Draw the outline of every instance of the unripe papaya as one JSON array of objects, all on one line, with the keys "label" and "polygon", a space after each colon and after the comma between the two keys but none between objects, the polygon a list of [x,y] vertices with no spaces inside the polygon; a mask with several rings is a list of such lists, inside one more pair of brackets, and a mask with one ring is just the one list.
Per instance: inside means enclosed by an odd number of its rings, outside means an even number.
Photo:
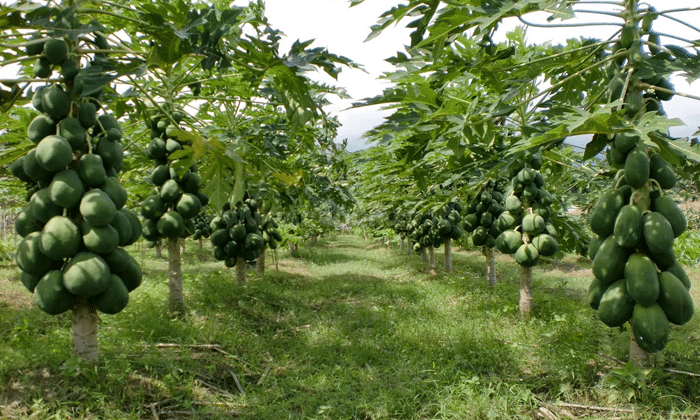
[{"label": "unripe papaya", "polygon": [[57,315],[67,311],[73,307],[75,303],[75,296],[66,289],[63,284],[63,277],[61,271],[57,270],[52,270],[45,274],[36,285],[33,296],[36,304],[41,310],[50,315]]},{"label": "unripe papaya", "polygon": [[537,214],[528,214],[523,217],[522,225],[523,232],[533,236],[539,234],[543,232],[545,228],[545,221],[543,217]]},{"label": "unripe papaya", "polygon": [[152,194],[147,197],[142,203],[141,208],[141,213],[143,217],[147,219],[156,220],[160,218],[165,212],[167,208],[167,203],[157,194]]},{"label": "unripe papaya", "polygon": [[642,210],[639,205],[630,204],[622,207],[619,212],[615,222],[614,231],[614,235],[617,245],[621,247],[628,248],[635,247],[641,238],[642,236]]},{"label": "unripe papaya", "polygon": [[541,256],[551,256],[555,255],[558,251],[558,244],[555,238],[545,233],[541,233],[533,238],[531,242],[536,248]]},{"label": "unripe papaya", "polygon": [[505,254],[514,254],[520,247],[523,243],[521,233],[517,231],[511,230],[506,230],[501,233],[496,239],[496,246],[499,251]]},{"label": "unripe papaya", "polygon": [[105,192],[113,202],[117,210],[123,208],[127,201],[127,192],[124,186],[120,183],[118,179],[114,177],[109,176],[105,178],[105,182],[98,186],[98,188]]},{"label": "unripe papaya", "polygon": [[91,225],[97,227],[106,226],[112,222],[116,213],[117,209],[114,203],[109,196],[103,191],[99,189],[92,189],[84,194],[80,203],[80,212],[84,219]]},{"label": "unripe papaya", "polygon": [[626,154],[636,146],[639,144],[640,139],[639,135],[634,132],[629,131],[625,132],[616,133],[614,138],[614,142],[615,146],[621,153]]},{"label": "unripe papaya", "polygon": [[631,321],[632,325],[632,329],[637,345],[646,352],[653,353],[663,350],[667,342],[670,331],[670,325],[666,316],[663,310],[657,302],[649,306],[635,304]]},{"label": "unripe papaya", "polygon": [[599,279],[604,286],[606,286],[617,280],[621,279],[624,275],[625,265],[627,261],[627,254],[626,249],[618,246],[613,235],[610,235],[602,242],[593,260],[592,268],[594,276]]},{"label": "unripe papaya", "polygon": [[533,244],[529,243],[523,243],[514,254],[515,261],[519,264],[525,267],[531,267],[537,264],[539,257],[539,253],[537,249]]},{"label": "unripe papaya", "polygon": [[99,294],[90,298],[89,302],[99,311],[106,314],[115,314],[121,311],[127,306],[129,299],[128,291],[121,278],[117,275],[111,274],[109,283],[106,289]]},{"label": "unripe papaya", "polygon": [[65,169],[55,174],[51,183],[48,188],[48,192],[50,200],[57,205],[64,208],[71,208],[79,204],[84,192],[84,187],[76,171],[69,169]]},{"label": "unripe papaya", "polygon": [[157,223],[158,232],[164,237],[169,238],[179,238],[185,233],[185,227],[184,220],[178,212],[174,211],[167,211],[160,218]]},{"label": "unripe papaya", "polygon": [[129,245],[133,234],[131,221],[127,217],[125,214],[118,210],[114,219],[110,225],[115,229],[118,235],[118,246],[122,247]]},{"label": "unripe papaya", "polygon": [[56,134],[57,130],[55,121],[47,114],[42,113],[36,116],[30,123],[27,129],[27,136],[33,143],[37,144],[45,137]]},{"label": "unripe papaya", "polygon": [[674,236],[672,227],[668,220],[659,212],[648,212],[643,217],[643,233],[646,245],[651,252],[655,254],[663,254],[673,249]]},{"label": "unripe papaya", "polygon": [[679,236],[687,229],[687,221],[685,215],[673,199],[666,195],[664,196],[660,196],[652,201],[652,210],[661,214],[671,225],[674,238]]},{"label": "unripe papaya", "polygon": [[42,105],[44,112],[48,114],[52,118],[57,121],[68,115],[70,108],[71,101],[67,93],[58,85],[53,85],[44,89],[42,99]]},{"label": "unripe papaya", "polygon": [[648,306],[656,302],[659,295],[659,282],[656,267],[652,260],[645,255],[640,253],[634,253],[628,259],[624,271],[624,276],[627,282],[627,290],[631,298],[637,303]]},{"label": "unripe papaya", "polygon": [[44,55],[51,64],[60,64],[67,58],[68,50],[68,45],[63,39],[59,38],[52,39],[45,40],[43,51]]},{"label": "unripe papaya", "polygon": [[97,109],[94,103],[90,102],[82,102],[79,107],[78,119],[84,129],[88,129],[93,127],[97,122]]},{"label": "unripe papaya", "polygon": [[656,180],[661,188],[666,189],[674,188],[677,182],[677,178],[672,165],[659,154],[652,154],[650,157],[650,177]]},{"label": "unripe papaya", "polygon": [[677,325],[683,325],[691,319],[694,311],[693,299],[680,279],[668,271],[664,271],[659,276],[660,293],[659,294],[658,303],[665,313],[668,320]]},{"label": "unripe papaya", "polygon": [[588,220],[592,231],[602,237],[607,237],[614,233],[614,225],[618,214],[623,205],[623,195],[621,191],[617,189],[609,189],[604,192],[589,214]]},{"label": "unripe papaya", "polygon": [[182,191],[177,182],[173,179],[169,179],[163,183],[160,189],[160,198],[167,203],[175,202],[182,195]]},{"label": "unripe papaya", "polygon": [[15,258],[17,265],[21,270],[35,276],[42,276],[47,272],[56,268],[57,261],[46,256],[41,250],[41,232],[32,232],[20,241],[16,249]]},{"label": "unripe papaya", "polygon": [[598,279],[594,277],[589,286],[587,296],[587,301],[590,307],[595,310],[599,310],[599,305],[603,294],[605,293],[606,289]]},{"label": "unripe papaya", "polygon": [[677,277],[684,285],[688,290],[691,288],[691,281],[687,273],[680,262],[676,261],[674,263],[666,268],[666,270]]},{"label": "unripe papaya", "polygon": [[36,152],[35,156],[39,164],[46,170],[50,172],[56,172],[66,168],[72,159],[72,147],[66,139],[57,135],[50,135],[41,140],[36,147]]},{"label": "unripe papaya", "polygon": [[86,149],[87,145],[86,138],[86,133],[78,118],[72,117],[61,119],[58,125],[57,134],[67,140],[73,150],[78,150],[82,151]]},{"label": "unripe papaya", "polygon": [[619,327],[628,321],[632,316],[635,305],[635,301],[629,296],[625,279],[621,279],[612,283],[606,290],[601,297],[598,308],[598,316],[603,323],[610,327]]},{"label": "unripe papaya", "polygon": [[60,260],[71,257],[77,253],[80,245],[81,237],[78,227],[67,217],[59,215],[50,219],[42,229],[40,240],[41,250],[43,254],[55,260]]},{"label": "unripe papaya", "polygon": [[93,226],[87,221],[83,223],[83,243],[88,251],[99,254],[106,254],[111,252],[118,247],[120,239],[117,230],[110,224],[103,226]]},{"label": "unripe papaya", "polygon": [[[176,207],[177,212],[181,214],[183,218],[187,219],[195,217],[201,210],[201,204],[198,198],[193,194],[188,193],[184,193],[177,202]],[[451,231],[451,226],[448,221],[447,226]]]},{"label": "unripe papaya", "polygon": [[96,154],[84,154],[78,162],[78,173],[83,183],[90,187],[96,187],[104,183],[107,176],[103,162],[102,157]]},{"label": "unripe papaya", "polygon": [[105,261],[101,257],[94,253],[88,252],[80,252],[68,261],[63,271],[63,283],[67,290],[77,296],[88,298],[97,295],[106,289],[109,284],[110,278],[110,273],[109,268]]},{"label": "unripe papaya", "polygon": [[650,171],[650,161],[647,152],[646,145],[640,144],[629,152],[625,160],[625,178],[628,185],[635,189],[639,189],[648,182]]}]

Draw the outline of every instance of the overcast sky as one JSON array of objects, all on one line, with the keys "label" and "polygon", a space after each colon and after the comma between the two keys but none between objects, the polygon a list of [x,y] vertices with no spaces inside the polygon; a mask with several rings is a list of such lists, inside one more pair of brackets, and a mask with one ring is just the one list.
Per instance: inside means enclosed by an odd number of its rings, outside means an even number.
[{"label": "overcast sky", "polygon": [[[288,38],[283,45],[283,52],[295,40],[317,40],[312,46],[326,47],[330,52],[345,56],[363,65],[367,73],[357,70],[344,69],[337,82],[330,78],[319,76],[320,81],[344,87],[355,100],[378,95],[387,85],[379,79],[380,74],[393,70],[384,60],[404,50],[404,45],[408,43],[410,30],[400,27],[390,27],[380,36],[368,42],[364,42],[370,31],[370,26],[377,23],[379,16],[385,11],[402,2],[398,0],[367,0],[359,6],[348,8],[349,0],[265,0],[267,16],[274,27],[284,32]],[[337,101],[326,110],[338,117],[343,126],[339,129],[338,140],[349,138],[349,151],[366,147],[362,134],[380,123],[387,112],[381,112],[376,108],[363,108],[347,110],[353,100]],[[528,29],[528,42],[533,43],[553,42],[562,44],[565,39],[583,35],[602,39],[612,34],[617,28],[610,26],[596,26],[592,28]],[[700,102],[677,96],[664,104],[669,117],[681,119],[687,126],[672,129],[672,136],[691,136],[700,124]],[[653,25],[656,31],[683,35],[692,39],[700,39],[700,34],[673,21],[659,18]],[[659,10],[666,10],[685,7],[696,0],[648,0],[645,4],[651,4]],[[673,78],[674,86],[680,91],[700,96],[700,81],[688,86],[682,79]],[[700,11],[684,13],[675,15],[691,23],[700,21]],[[506,30],[520,24],[516,19],[501,27],[499,33],[504,35]],[[584,13],[582,20],[591,21],[597,16]],[[683,44],[679,41],[662,38],[662,43]],[[238,0],[236,4],[245,4],[247,0]],[[608,21],[619,22],[619,19],[607,18]],[[589,4],[588,10],[596,6]],[[535,16],[527,18],[537,21]]]}]

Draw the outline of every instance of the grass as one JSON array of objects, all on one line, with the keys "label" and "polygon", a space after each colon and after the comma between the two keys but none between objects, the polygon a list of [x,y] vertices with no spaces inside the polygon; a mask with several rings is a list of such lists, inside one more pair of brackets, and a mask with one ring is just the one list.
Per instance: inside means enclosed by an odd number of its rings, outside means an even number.
[{"label": "grass", "polygon": [[[128,308],[114,316],[103,315],[99,325],[100,365],[90,367],[71,357],[69,313],[51,318],[32,306],[31,298],[18,281],[16,268],[7,262],[0,270],[0,343],[0,383],[0,418],[61,419],[226,419],[403,419],[578,418],[696,418],[700,412],[699,378],[669,370],[700,373],[697,317],[682,327],[674,327],[667,349],[654,356],[656,368],[642,370],[625,364],[629,331],[605,327],[585,303],[590,274],[590,263],[573,257],[542,262],[535,270],[535,316],[524,322],[518,314],[518,267],[508,256],[498,256],[498,285],[492,289],[486,286],[484,257],[477,251],[454,252],[455,274],[427,272],[416,255],[406,255],[350,235],[321,239],[317,245],[302,248],[292,257],[280,250],[276,266],[270,257],[264,277],[250,270],[248,284],[236,285],[233,272],[211,258],[207,245],[201,252],[193,242],[182,256],[188,317],[172,320],[167,314],[166,260],[156,258],[152,249],[129,248],[143,265],[145,282],[131,294]],[[698,279],[698,270],[690,269],[691,278]],[[593,410],[591,406],[605,407],[611,411]]]}]

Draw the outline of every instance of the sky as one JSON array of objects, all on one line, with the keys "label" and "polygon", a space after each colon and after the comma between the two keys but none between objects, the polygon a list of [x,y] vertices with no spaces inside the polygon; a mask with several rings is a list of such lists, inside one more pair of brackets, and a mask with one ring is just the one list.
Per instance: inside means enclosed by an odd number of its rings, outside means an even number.
[{"label": "sky", "polygon": [[[378,37],[365,43],[371,25],[376,24],[380,15],[403,1],[397,0],[367,0],[358,6],[349,9],[350,0],[265,0],[266,14],[272,26],[287,34],[287,39],[282,45],[282,52],[296,40],[315,40],[311,47],[326,47],[330,52],[348,57],[363,66],[365,71],[344,69],[337,81],[323,75],[309,75],[317,80],[345,88],[352,100],[329,98],[334,103],[325,110],[337,116],[342,125],[338,132],[338,141],[348,138],[348,150],[352,151],[367,147],[362,134],[381,123],[389,111],[383,111],[376,107],[349,109],[353,101],[378,95],[389,85],[379,77],[384,73],[391,71],[393,67],[384,60],[393,56],[399,51],[404,51],[409,39],[410,30],[403,27],[389,27]],[[676,96],[663,105],[669,117],[678,118],[685,123],[684,127],[671,128],[671,135],[680,137],[691,136],[700,126],[700,101]],[[562,43],[565,39],[583,35],[601,39],[612,34],[617,28],[610,26],[596,26],[592,28],[528,29],[528,42],[533,43]],[[668,32],[698,39],[700,34],[671,20],[659,18],[654,24],[654,29],[659,32]],[[648,0],[645,4],[650,4],[660,10],[665,10],[686,7],[695,0]],[[690,86],[682,79],[673,77],[672,81],[678,91],[700,96],[700,81]],[[700,22],[700,11],[683,13],[675,15],[689,22]],[[516,20],[504,23],[499,33],[501,34],[521,23]],[[582,20],[589,22],[597,16],[584,13]],[[662,36],[662,43],[683,44]],[[532,21],[545,22],[533,15]],[[246,0],[239,0],[236,4],[244,4]],[[611,18],[607,21],[620,21]],[[402,25],[411,20],[406,19]],[[592,9],[595,5],[586,7]]]}]

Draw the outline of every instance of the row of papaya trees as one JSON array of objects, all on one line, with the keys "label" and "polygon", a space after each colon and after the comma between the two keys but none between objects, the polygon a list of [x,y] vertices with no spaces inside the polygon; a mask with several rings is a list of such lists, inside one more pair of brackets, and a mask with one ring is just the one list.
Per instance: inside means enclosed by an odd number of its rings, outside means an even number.
[{"label": "row of papaya trees", "polygon": [[68,0],[46,5],[23,1],[0,7],[3,76],[0,81],[1,180],[9,196],[4,205],[17,207],[16,231],[22,238],[15,253],[22,280],[40,309],[53,316],[72,310],[73,353],[84,360],[98,361],[97,313],[116,314],[128,306],[129,294],[141,284],[143,273],[137,261],[124,249],[140,240],[168,247],[169,314],[185,316],[180,247],[183,238],[209,238],[214,257],[227,267],[237,267],[238,282],[245,281],[245,265],[286,241],[296,242],[323,231],[321,212],[340,218],[354,202],[343,182],[345,167],[341,157],[345,146],[334,143],[338,122],[323,111],[326,96],[340,94],[335,88],[313,82],[305,73],[317,69],[336,77],[343,67],[357,66],[348,59],[298,41],[282,54],[279,43],[282,35],[267,22],[263,1],[232,7],[200,2],[91,2]]},{"label": "row of papaya trees", "polygon": [[[700,56],[696,50],[699,31],[690,20],[697,7],[692,5],[664,10],[636,0],[593,2],[534,1],[453,2],[412,0],[384,12],[368,38],[379,35],[386,27],[410,19],[406,26],[413,28],[407,49],[388,59],[397,69],[385,76],[395,84],[378,96],[361,101],[357,106],[382,106],[395,111],[384,123],[366,134],[373,146],[356,159],[360,215],[383,227],[420,242],[419,236],[404,227],[431,214],[430,225],[450,203],[460,202],[465,209],[461,218],[472,243],[491,253],[494,248],[512,255],[523,268],[521,279],[521,311],[526,315],[532,303],[532,281],[527,272],[542,257],[570,251],[593,258],[589,303],[607,326],[630,325],[630,357],[638,363],[649,363],[649,354],[664,349],[670,325],[687,323],[693,311],[688,279],[674,252],[673,241],[685,228],[685,217],[672,197],[679,197],[679,185],[694,187],[700,158],[695,140],[671,137],[669,129],[683,123],[665,112],[664,103],[678,96],[700,99],[674,89],[671,78],[683,76],[689,83],[697,79]],[[560,35],[565,28],[568,39],[539,44],[527,43],[528,31],[550,29]],[[573,207],[584,209],[591,224],[584,224],[566,214]],[[577,28],[596,28],[601,37],[577,36]]]}]

